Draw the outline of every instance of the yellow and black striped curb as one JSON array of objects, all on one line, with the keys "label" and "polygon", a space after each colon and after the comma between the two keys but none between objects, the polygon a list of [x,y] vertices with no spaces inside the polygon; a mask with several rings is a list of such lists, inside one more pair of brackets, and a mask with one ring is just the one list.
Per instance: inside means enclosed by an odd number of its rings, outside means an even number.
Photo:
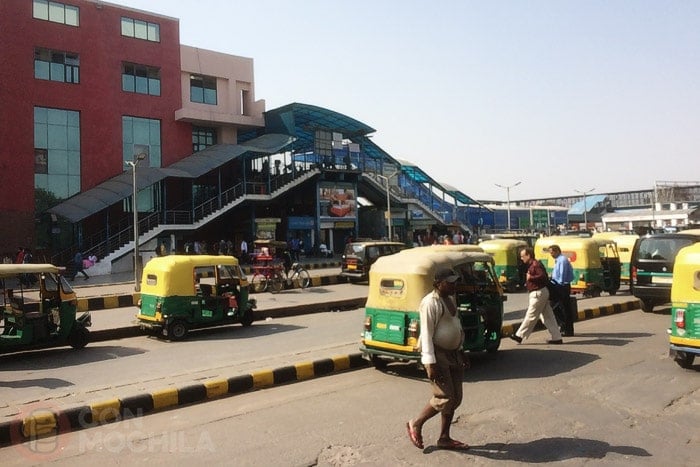
[{"label": "yellow and black striped curb", "polygon": [[[640,301],[636,299],[624,302],[579,310],[577,316],[577,322],[578,322],[604,316],[630,311],[636,309],[640,309]],[[521,323],[517,322],[504,325],[501,332],[503,336],[509,336],[515,334]],[[534,330],[542,330],[546,328],[539,319]]]},{"label": "yellow and black striped curb", "polygon": [[[110,295],[80,298],[77,299],[77,311],[82,312],[136,306],[140,298],[141,293],[130,293],[132,294]],[[311,286],[315,287],[342,284],[348,282],[348,278],[338,275],[332,275],[330,276],[320,276],[311,278]],[[39,311],[39,302],[29,302],[24,304],[26,312]],[[301,287],[297,284],[292,283],[284,285],[286,290],[292,289]]]},{"label": "yellow and black striped curb", "polygon": [[57,411],[38,409],[23,417],[18,417],[12,421],[0,423],[0,447],[22,443],[46,436],[53,436],[96,426],[106,423],[142,416],[154,412],[231,396],[247,392],[310,379],[350,370],[365,368],[369,365],[359,352],[308,362],[304,362],[271,370],[262,370],[248,374],[219,379],[214,379],[177,388],[169,388],[133,396],[102,401],[83,406]]}]

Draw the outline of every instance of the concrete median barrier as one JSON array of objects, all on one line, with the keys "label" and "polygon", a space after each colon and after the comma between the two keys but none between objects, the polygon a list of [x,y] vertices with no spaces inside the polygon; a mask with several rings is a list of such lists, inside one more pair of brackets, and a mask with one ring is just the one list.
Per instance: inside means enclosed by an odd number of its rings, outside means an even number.
[{"label": "concrete median barrier", "polygon": [[196,383],[176,388],[167,388],[118,399],[111,399],[57,411],[47,411],[37,412],[23,418],[0,423],[0,447],[7,446],[93,427],[103,424],[149,414],[155,412],[203,402],[279,385],[321,377],[350,370],[367,367],[368,363],[360,353],[343,355],[277,368]]}]

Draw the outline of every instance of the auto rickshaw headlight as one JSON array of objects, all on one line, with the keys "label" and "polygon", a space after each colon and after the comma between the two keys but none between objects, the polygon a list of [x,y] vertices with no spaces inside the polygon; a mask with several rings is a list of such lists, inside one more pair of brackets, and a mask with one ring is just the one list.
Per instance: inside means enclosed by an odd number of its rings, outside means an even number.
[{"label": "auto rickshaw headlight", "polygon": [[675,312],[674,321],[677,328],[685,329],[685,309],[679,308],[675,310]]},{"label": "auto rickshaw headlight", "polygon": [[371,316],[366,316],[364,322],[364,330],[367,332],[371,332],[371,324],[372,320]]},{"label": "auto rickshaw headlight", "polygon": [[408,328],[408,338],[407,343],[409,346],[416,347],[418,343],[419,329],[420,328],[418,319],[411,319]]}]

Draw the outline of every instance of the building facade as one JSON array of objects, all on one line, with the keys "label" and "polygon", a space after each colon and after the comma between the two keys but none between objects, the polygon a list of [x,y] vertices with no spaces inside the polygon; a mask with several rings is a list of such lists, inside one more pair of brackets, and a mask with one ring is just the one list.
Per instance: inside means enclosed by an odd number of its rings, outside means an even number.
[{"label": "building facade", "polygon": [[[80,223],[59,225],[55,217],[42,216],[44,202],[51,204],[92,189],[127,170],[125,163],[139,156],[141,167],[156,168],[167,167],[198,150],[219,143],[236,143],[239,132],[263,126],[264,101],[255,101],[252,59],[227,55],[180,45],[178,19],[92,0],[72,0],[65,2],[42,0],[6,0],[0,3],[0,37],[5,65],[0,69],[3,85],[0,90],[0,136],[4,142],[0,154],[0,185],[4,188],[0,201],[0,235],[7,247],[25,246],[56,247],[55,243],[71,243],[82,237],[82,230],[96,230],[90,223],[104,223],[103,217],[84,218]],[[161,186],[152,187],[139,193],[139,210],[157,210],[163,202]],[[112,223],[128,219],[131,204],[124,202],[110,207]]]}]

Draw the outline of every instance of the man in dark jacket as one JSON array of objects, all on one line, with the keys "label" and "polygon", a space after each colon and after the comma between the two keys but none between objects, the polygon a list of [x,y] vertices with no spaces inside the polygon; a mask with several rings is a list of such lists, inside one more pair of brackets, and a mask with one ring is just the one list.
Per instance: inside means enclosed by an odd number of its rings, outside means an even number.
[{"label": "man in dark jacket", "polygon": [[549,292],[547,288],[548,279],[546,271],[541,263],[534,258],[534,251],[530,246],[521,250],[520,257],[523,262],[529,266],[526,275],[526,287],[529,294],[528,307],[523,321],[517,332],[509,337],[517,342],[521,343],[523,339],[527,339],[534,329],[538,319],[541,319],[551,335],[551,340],[547,341],[548,344],[562,344],[563,342],[553,311],[549,303]]}]

